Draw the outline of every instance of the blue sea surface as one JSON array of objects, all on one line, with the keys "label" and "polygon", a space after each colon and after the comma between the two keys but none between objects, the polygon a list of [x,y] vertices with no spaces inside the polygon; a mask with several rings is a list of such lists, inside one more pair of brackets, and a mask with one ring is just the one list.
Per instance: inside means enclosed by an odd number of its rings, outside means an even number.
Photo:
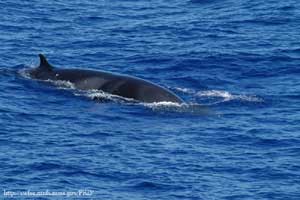
[{"label": "blue sea surface", "polygon": [[[170,1],[154,0],[128,0],[98,1],[84,0],[30,1],[12,0],[0,2],[0,167],[0,199],[77,199],[144,200],[149,199],[170,200],[195,199],[212,200],[269,199],[296,200],[300,198],[300,0],[277,1],[273,0],[174,0]],[[38,53],[44,53],[51,64],[59,68],[73,68],[101,70],[134,76],[151,81],[169,89],[186,101],[184,105],[131,103],[113,99],[107,94],[95,91],[82,92],[69,87],[64,83],[50,83],[31,79],[24,73],[25,69],[32,68],[39,65]],[[94,96],[108,98],[105,102],[93,101]]]}]

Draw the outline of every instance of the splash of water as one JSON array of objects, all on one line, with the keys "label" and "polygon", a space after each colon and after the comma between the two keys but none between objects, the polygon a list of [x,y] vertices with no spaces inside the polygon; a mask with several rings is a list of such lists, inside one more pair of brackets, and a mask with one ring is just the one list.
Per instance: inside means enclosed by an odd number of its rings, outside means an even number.
[{"label": "splash of water", "polygon": [[234,100],[238,100],[252,102],[263,102],[263,99],[260,98],[255,96],[245,95],[238,95],[232,94],[227,91],[215,90],[210,90],[206,91],[200,91],[195,94],[196,96],[201,97],[216,97],[223,98],[222,102]]}]

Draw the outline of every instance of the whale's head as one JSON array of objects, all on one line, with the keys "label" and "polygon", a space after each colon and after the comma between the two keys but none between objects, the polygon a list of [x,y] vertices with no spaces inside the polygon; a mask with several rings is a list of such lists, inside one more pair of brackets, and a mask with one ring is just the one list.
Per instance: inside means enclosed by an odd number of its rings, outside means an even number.
[{"label": "whale's head", "polygon": [[49,64],[44,55],[40,54],[39,53],[40,61],[40,65],[38,67],[31,69],[30,68],[27,72],[31,78],[43,80],[52,79],[54,73],[53,72],[53,67]]}]

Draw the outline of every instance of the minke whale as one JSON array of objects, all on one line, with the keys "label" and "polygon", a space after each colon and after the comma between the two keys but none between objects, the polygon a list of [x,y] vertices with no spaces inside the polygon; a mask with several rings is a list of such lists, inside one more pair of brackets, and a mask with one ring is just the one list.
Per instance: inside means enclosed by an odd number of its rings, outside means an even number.
[{"label": "minke whale", "polygon": [[182,99],[169,90],[151,82],[135,77],[124,75],[122,75],[104,71],[99,71],[83,69],[62,69],[54,67],[49,63],[44,55],[39,54],[40,59],[40,63],[38,67],[28,70],[28,73],[31,78],[41,80],[66,81],[72,83],[76,89],[83,90],[99,90],[113,95],[117,95],[121,97],[132,99],[141,102],[149,103],[160,102],[171,102],[180,104],[184,102]]}]

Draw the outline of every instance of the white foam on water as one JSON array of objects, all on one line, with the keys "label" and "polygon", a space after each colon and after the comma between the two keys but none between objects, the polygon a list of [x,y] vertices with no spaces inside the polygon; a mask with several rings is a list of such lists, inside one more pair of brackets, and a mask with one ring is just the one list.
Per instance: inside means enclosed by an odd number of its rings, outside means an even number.
[{"label": "white foam on water", "polygon": [[29,76],[28,70],[27,72],[25,68],[23,69],[18,70],[18,74],[20,74],[23,78],[30,79],[31,79],[30,74]]},{"label": "white foam on water", "polygon": [[143,105],[149,107],[162,107],[160,106],[167,107],[179,107],[183,105],[184,104],[181,104],[173,102],[161,101],[163,102],[144,103],[140,103]]},{"label": "white foam on water", "polygon": [[142,105],[155,111],[169,112],[180,113],[185,113],[201,115],[209,115],[213,113],[209,108],[203,105],[195,103],[182,103],[182,104],[171,102],[156,102],[152,103],[139,103]]},{"label": "white foam on water", "polygon": [[255,96],[247,95],[238,95],[232,94],[226,91],[216,90],[209,90],[205,91],[200,91],[196,93],[196,96],[201,97],[216,97],[223,98],[223,101],[238,100],[246,101],[251,102],[263,102],[263,99],[260,98]]},{"label": "white foam on water", "polygon": [[127,98],[120,96],[108,93],[105,92],[100,90],[88,90],[86,91],[81,91],[83,95],[88,97],[89,98],[94,100],[95,99],[103,99],[116,102],[124,102],[133,103],[137,102],[136,100],[129,98]]},{"label": "white foam on water", "polygon": [[188,94],[192,94],[196,92],[195,91],[191,89],[187,88],[183,88],[178,87],[174,88],[174,89],[180,92]]},{"label": "white foam on water", "polygon": [[74,84],[69,81],[55,80],[48,80],[50,79],[46,80],[46,82],[50,82],[57,86],[59,87],[57,88],[64,89],[76,89]]}]

